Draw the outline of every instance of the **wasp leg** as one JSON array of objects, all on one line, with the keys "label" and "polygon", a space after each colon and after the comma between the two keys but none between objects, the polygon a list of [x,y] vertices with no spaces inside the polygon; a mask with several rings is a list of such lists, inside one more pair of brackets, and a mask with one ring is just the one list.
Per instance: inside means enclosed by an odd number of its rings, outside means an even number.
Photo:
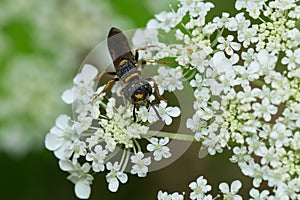
[{"label": "wasp leg", "polygon": [[149,46],[145,46],[143,47],[137,48],[133,51],[132,52],[134,55],[135,53],[135,59],[138,63],[139,58],[139,54],[138,51],[142,50],[146,50],[146,49],[151,47],[155,47],[155,45],[147,45]]},{"label": "wasp leg", "polygon": [[98,75],[95,79],[95,80],[99,80],[105,75],[116,75],[116,72],[110,72],[104,71]]},{"label": "wasp leg", "polygon": [[100,92],[96,95],[94,96],[92,100],[92,105],[98,97],[105,91],[109,88],[112,83],[119,81],[119,78],[115,78],[111,80],[107,82],[107,83],[104,88],[103,88],[101,92]]},{"label": "wasp leg", "polygon": [[152,81],[154,84],[154,89],[156,92],[156,93],[160,100],[167,102],[167,100],[166,100],[160,95],[157,83],[156,82],[153,78],[148,78],[145,80]]},{"label": "wasp leg", "polygon": [[149,46],[139,47],[141,48],[136,48],[135,51],[144,50],[148,49],[146,48],[157,47],[154,45],[147,45]]},{"label": "wasp leg", "polygon": [[163,61],[152,59],[142,59],[142,62],[155,63],[164,64],[168,65],[169,64],[179,64],[176,62],[167,61]]},{"label": "wasp leg", "polygon": [[[156,105],[154,105],[148,100],[147,99],[147,103],[152,107],[156,114],[160,121],[161,119],[162,121],[162,119],[157,110],[155,106]],[[149,107],[149,109],[150,109],[150,108]],[[149,110],[148,111],[149,113]]]}]

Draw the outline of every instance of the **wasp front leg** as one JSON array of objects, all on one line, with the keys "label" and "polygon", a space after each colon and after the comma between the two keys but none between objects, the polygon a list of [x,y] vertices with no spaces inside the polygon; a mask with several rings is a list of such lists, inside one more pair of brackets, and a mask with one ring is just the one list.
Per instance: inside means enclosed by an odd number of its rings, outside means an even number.
[{"label": "wasp front leg", "polygon": [[148,63],[146,62],[151,63],[156,63],[168,65],[175,64],[177,64],[177,62],[167,61],[163,61],[152,59],[142,59],[142,62]]},{"label": "wasp front leg", "polygon": [[95,79],[95,80],[99,80],[105,75],[111,75],[115,76],[116,74],[116,72],[110,72],[104,71],[98,75]]},{"label": "wasp front leg", "polygon": [[157,83],[156,82],[153,78],[148,78],[145,80],[152,81],[154,84],[154,89],[156,93],[160,100],[167,102],[168,101],[164,99],[160,94]]},{"label": "wasp front leg", "polygon": [[134,52],[132,50],[132,54],[133,52],[135,55],[135,59],[138,63],[139,57],[139,52],[137,52],[141,50],[144,51],[149,48],[154,47],[156,46],[154,45],[148,45],[150,46],[146,46],[138,48],[135,49]]},{"label": "wasp front leg", "polygon": [[95,100],[104,92],[109,88],[112,83],[119,81],[119,78],[115,78],[113,79],[108,81],[104,88],[97,94],[93,97],[92,102],[92,104],[94,104]]},{"label": "wasp front leg", "polygon": [[[170,64],[179,64],[176,62],[162,61],[154,59],[141,59],[142,65],[142,69],[145,66],[147,62],[150,63],[156,63],[169,65]],[[148,45],[150,46],[146,46],[135,49],[135,59],[137,63],[139,60],[139,52],[137,52],[141,50],[144,51],[148,48],[155,47],[156,47],[155,45]],[[132,53],[134,53],[133,50]]]}]

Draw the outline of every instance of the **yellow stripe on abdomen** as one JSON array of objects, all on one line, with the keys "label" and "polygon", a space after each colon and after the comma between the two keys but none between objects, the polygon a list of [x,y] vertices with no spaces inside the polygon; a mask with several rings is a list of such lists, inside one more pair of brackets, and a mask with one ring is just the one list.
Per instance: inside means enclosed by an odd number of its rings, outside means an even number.
[{"label": "yellow stripe on abdomen", "polygon": [[138,76],[140,75],[136,72],[137,73],[134,73],[125,78],[124,82],[127,83],[133,78]]}]

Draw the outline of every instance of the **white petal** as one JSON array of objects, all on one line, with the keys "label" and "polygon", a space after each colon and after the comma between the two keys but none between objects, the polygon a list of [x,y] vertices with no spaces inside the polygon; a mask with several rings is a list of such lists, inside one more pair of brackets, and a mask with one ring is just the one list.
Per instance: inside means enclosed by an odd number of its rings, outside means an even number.
[{"label": "white petal", "polygon": [[85,64],[81,72],[82,74],[83,80],[87,81],[88,82],[89,82],[94,79],[97,75],[98,74],[98,70],[93,66],[89,64]]},{"label": "white petal", "polygon": [[224,43],[225,42],[225,38],[224,37],[220,37],[216,40],[220,43]]},{"label": "white petal", "polygon": [[163,157],[166,158],[168,158],[172,156],[172,154],[168,151],[164,151],[163,153]]},{"label": "white petal", "polygon": [[82,171],[86,173],[90,171],[91,167],[89,163],[84,163],[81,168],[82,168]]},{"label": "white petal", "polygon": [[214,66],[219,66],[221,64],[225,57],[224,53],[222,51],[218,51],[220,52],[215,53],[213,57],[213,63],[216,65]]},{"label": "white petal", "polygon": [[148,144],[147,147],[148,152],[149,151],[153,151],[156,150],[155,146],[152,144]]},{"label": "white petal", "polygon": [[271,115],[268,113],[264,113],[263,116],[264,120],[268,122],[269,121],[271,120]]},{"label": "white petal", "polygon": [[73,152],[74,151],[70,151],[72,150],[66,148],[65,143],[63,146],[55,151],[54,150],[54,155],[58,158],[62,160],[70,158]]},{"label": "white petal", "polygon": [[59,137],[63,137],[65,133],[65,132],[58,127],[56,126],[55,126],[50,129],[50,133],[55,135]]},{"label": "white petal", "polygon": [[126,183],[128,179],[128,178],[127,174],[120,172],[122,173],[117,174],[117,176],[121,183]]},{"label": "white petal", "polygon": [[180,109],[178,107],[174,107],[172,108],[168,108],[166,109],[168,114],[172,117],[178,117],[180,114]]},{"label": "white petal", "polygon": [[186,127],[190,129],[195,130],[195,125],[194,121],[190,118],[188,118],[186,123]]},{"label": "white petal", "polygon": [[159,142],[160,145],[165,145],[169,142],[169,138],[167,137],[160,139]]},{"label": "white petal", "polygon": [[63,101],[67,104],[70,104],[74,102],[74,89],[72,88],[73,89],[66,90],[64,91],[61,97]]},{"label": "white petal", "polygon": [[165,115],[163,119],[163,122],[164,120],[166,125],[170,125],[172,122],[172,118],[170,116],[166,115]]},{"label": "white petal", "polygon": [[89,184],[85,179],[82,179],[78,181],[75,185],[75,193],[78,198],[83,199],[88,199],[90,195],[91,192],[91,188]]},{"label": "white petal", "polygon": [[56,126],[57,126],[63,130],[65,130],[69,128],[68,121],[69,123],[69,119],[67,115],[63,114],[59,116],[56,120]]},{"label": "white petal", "polygon": [[251,73],[255,73],[259,71],[260,67],[259,63],[257,62],[251,62],[248,68],[248,72]]},{"label": "white petal", "polygon": [[167,103],[164,101],[160,101],[160,103],[159,107],[164,108],[168,107],[167,106]]},{"label": "white petal", "polygon": [[150,140],[151,143],[155,145],[158,144],[158,138],[152,137]]},{"label": "white petal", "polygon": [[71,161],[69,160],[60,160],[59,163],[60,168],[64,171],[72,171],[76,168],[75,167]]},{"label": "white petal", "polygon": [[231,187],[231,192],[236,193],[237,193],[242,186],[241,182],[238,180],[236,180],[232,182]]},{"label": "white petal", "polygon": [[189,184],[190,189],[194,190],[198,185],[197,186],[196,182],[193,182]]},{"label": "white petal", "polygon": [[241,45],[239,43],[233,42],[231,44],[232,49],[235,49],[233,50],[238,51],[241,47]]},{"label": "white petal", "polygon": [[108,189],[112,192],[116,192],[117,191],[119,186],[119,182],[118,182],[117,178],[113,178],[112,180],[111,178],[108,186]]},{"label": "white petal", "polygon": [[148,158],[143,159],[145,165],[150,165],[151,163],[151,157],[146,157]]},{"label": "white petal", "polygon": [[222,193],[228,193],[229,191],[229,187],[227,183],[222,183],[219,185],[219,189],[220,189]]},{"label": "white petal", "polygon": [[48,133],[46,136],[45,141],[45,145],[48,150],[53,151],[58,149],[64,142],[64,140],[56,135],[54,134]]}]

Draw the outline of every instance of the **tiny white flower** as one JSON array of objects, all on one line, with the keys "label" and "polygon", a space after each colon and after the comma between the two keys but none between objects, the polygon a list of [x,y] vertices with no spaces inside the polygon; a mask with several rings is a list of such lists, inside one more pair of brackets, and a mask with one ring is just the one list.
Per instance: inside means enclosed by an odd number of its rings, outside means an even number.
[{"label": "tiny white flower", "polygon": [[64,171],[66,171],[70,173],[69,177],[67,178],[75,184],[74,188],[76,196],[79,198],[84,199],[88,199],[90,195],[91,191],[91,189],[90,184],[91,186],[94,177],[89,174],[88,173],[91,167],[88,163],[84,163],[81,167],[79,163],[74,164],[69,160],[60,160],[59,163],[60,168]]},{"label": "tiny white flower", "polygon": [[157,200],[170,200],[170,198],[167,192],[159,191],[157,195]]},{"label": "tiny white flower", "polygon": [[270,134],[270,138],[275,142],[275,146],[278,148],[284,146],[288,146],[290,141],[291,141],[292,131],[286,128],[287,127],[283,124],[279,123],[273,126],[272,131]]},{"label": "tiny white flower", "polygon": [[244,42],[242,43],[243,47],[248,48],[251,43],[256,43],[258,41],[257,32],[258,27],[254,26],[252,26],[252,27],[241,30],[238,35],[237,38],[239,42]]},{"label": "tiny white flower", "polygon": [[89,117],[81,117],[78,122],[75,122],[74,127],[77,132],[79,135],[90,128],[91,127],[93,118]]},{"label": "tiny white flower", "polygon": [[173,194],[168,194],[167,192],[159,191],[157,195],[157,200],[183,200],[184,198],[184,194],[180,194],[177,192],[171,193]]},{"label": "tiny white flower", "polygon": [[252,107],[254,111],[254,115],[258,117],[263,117],[265,121],[270,121],[271,119],[271,115],[277,114],[278,108],[271,104],[270,105],[270,100],[268,98],[264,98],[261,104],[259,103],[254,103],[252,106]]},{"label": "tiny white flower", "polygon": [[144,154],[141,152],[139,152],[132,156],[131,157],[131,162],[134,164],[131,170],[132,175],[133,174],[137,174],[140,177],[145,177],[148,171],[148,167],[151,163],[151,159],[150,157],[144,158]]},{"label": "tiny white flower", "polygon": [[173,193],[171,195],[171,200],[184,200],[184,195],[182,194],[180,194],[177,192]]},{"label": "tiny white flower", "polygon": [[156,81],[159,89],[160,94],[163,94],[165,90],[172,92],[176,90],[182,90],[183,88],[183,82],[182,84],[183,75],[181,69],[181,67],[174,68],[170,68],[162,67],[162,66],[158,68],[158,75],[153,77]]},{"label": "tiny white flower", "polygon": [[92,163],[92,167],[93,171],[97,172],[104,171],[105,167],[104,166],[104,159],[105,159],[108,152],[107,150],[103,150],[102,146],[100,145],[96,145],[92,151],[93,152],[87,153],[86,158],[87,161],[93,161]]},{"label": "tiny white flower", "polygon": [[141,118],[142,121],[144,122],[148,121],[149,123],[153,123],[157,121],[158,119],[155,112],[149,112],[149,109],[144,106],[142,106],[142,108],[141,106],[137,112],[138,117]]},{"label": "tiny white flower", "polygon": [[260,193],[257,189],[253,188],[249,191],[251,197],[250,200],[267,200],[269,195],[269,191],[268,190],[264,190]]},{"label": "tiny white flower", "polygon": [[70,121],[68,116],[66,115],[60,115],[56,120],[56,124],[45,137],[45,144],[46,148],[52,151],[54,151],[55,156],[60,159],[66,159],[70,157],[72,153],[73,153],[69,147],[74,139],[76,139],[75,131],[71,125],[70,126]]},{"label": "tiny white flower", "polygon": [[[132,38],[133,47],[136,48],[142,47],[150,45],[154,45],[158,43],[158,30],[156,29],[151,28],[147,28],[143,30],[139,29],[136,31],[135,32],[133,37]],[[145,58],[145,56],[140,55],[141,58]]]},{"label": "tiny white flower", "polygon": [[229,185],[226,183],[222,183],[219,185],[219,189],[220,189],[224,196],[224,199],[231,200],[242,200],[242,197],[239,195],[237,193],[242,186],[241,182],[238,180],[236,180],[232,182],[230,187],[229,189]]},{"label": "tiny white flower", "polygon": [[229,55],[233,55],[234,53],[234,51],[238,51],[241,47],[241,44],[236,42],[233,42],[234,37],[231,35],[229,35],[225,38],[222,36],[218,38],[218,42],[221,43],[217,45],[217,48],[221,50],[225,50],[226,54]]},{"label": "tiny white flower", "polygon": [[150,141],[152,143],[147,145],[147,150],[150,151],[154,151],[153,156],[154,154],[154,160],[158,161],[162,159],[163,156],[163,158],[167,158],[171,157],[170,148],[164,145],[167,145],[169,141],[169,138],[167,137],[159,139],[157,138],[151,138]]},{"label": "tiny white flower", "polygon": [[196,182],[193,182],[189,184],[189,186],[192,191],[190,194],[190,199],[194,200],[195,199],[203,199],[205,197],[205,193],[211,191],[212,187],[209,185],[207,185],[207,180],[202,176],[201,176],[197,178]]},{"label": "tiny white flower", "polygon": [[[172,122],[172,117],[178,117],[180,114],[181,113],[179,108],[175,106],[173,107],[167,107],[167,103],[163,101],[160,101],[159,108],[158,107],[158,112],[163,121],[164,121],[166,125],[170,125]],[[155,113],[154,108],[151,107],[150,110],[150,112]]]},{"label": "tiny white flower", "polygon": [[181,20],[183,16],[183,13],[179,13],[171,12],[162,11],[161,13],[155,15],[156,19],[159,21],[158,25],[159,25],[158,27],[164,30],[166,31],[164,32],[169,32],[170,30],[170,28],[174,28]]},{"label": "tiny white flower", "polygon": [[77,100],[80,100],[86,103],[90,101],[94,93],[93,87],[94,83],[94,78],[98,75],[98,71],[94,66],[87,64],[86,63],[83,67],[81,72],[76,75],[73,81],[75,86],[71,89],[65,91],[62,95],[62,99],[65,103],[69,104],[73,103]]},{"label": "tiny white flower", "polygon": [[290,49],[286,50],[286,57],[283,57],[281,61],[282,64],[287,65],[288,70],[290,70],[295,69],[297,64],[299,65],[300,63],[300,48],[299,48],[294,51],[294,52],[291,50]]},{"label": "tiny white flower", "polygon": [[106,179],[108,183],[108,189],[112,192],[116,192],[118,189],[119,185],[119,181],[122,183],[126,183],[128,179],[128,175],[121,171],[120,170],[121,167],[118,162],[116,162],[113,164],[110,162],[109,161],[106,165],[107,170],[111,171],[106,175]]}]

